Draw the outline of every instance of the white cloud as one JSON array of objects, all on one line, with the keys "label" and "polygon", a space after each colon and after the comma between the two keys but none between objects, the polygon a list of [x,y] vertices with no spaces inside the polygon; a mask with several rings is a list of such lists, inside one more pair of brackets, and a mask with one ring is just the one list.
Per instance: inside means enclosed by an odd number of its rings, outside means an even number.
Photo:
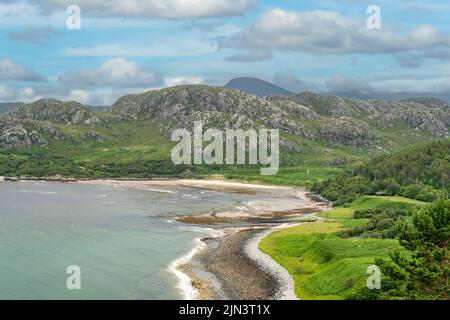
[{"label": "white cloud", "polygon": [[168,87],[182,85],[201,84],[204,83],[204,78],[200,77],[175,77],[171,78],[165,78],[165,86]]},{"label": "white cloud", "polygon": [[0,100],[3,101],[12,101],[13,96],[14,98],[15,100],[15,94],[12,89],[6,86],[2,85],[0,85]]},{"label": "white cloud", "polygon": [[0,60],[0,80],[6,80],[29,81],[44,81],[43,77],[42,77],[31,70],[21,65],[17,64],[10,60],[6,59],[4,60]]},{"label": "white cloud", "polygon": [[86,90],[74,89],[75,90],[71,90],[68,95],[64,98],[64,100],[69,101],[75,101],[79,102],[83,104],[88,104],[92,101],[92,97],[91,92],[90,92]]},{"label": "white cloud", "polygon": [[160,74],[146,67],[137,64],[124,58],[114,58],[102,64],[99,68],[73,71],[68,72],[62,75],[58,78],[59,82],[64,85],[69,85],[83,87],[97,86],[104,87],[124,87],[133,88],[131,87],[157,86],[163,84],[163,79]]},{"label": "white cloud", "polygon": [[40,98],[40,96],[36,95],[36,94],[33,88],[29,87],[21,88],[13,88],[8,86],[2,85],[0,85],[0,101],[7,102],[28,102],[36,100]]},{"label": "white cloud", "polygon": [[409,33],[400,33],[390,29],[386,26],[381,30],[367,30],[365,21],[346,17],[337,12],[331,11],[291,11],[275,8],[268,11],[261,16],[257,22],[232,36],[218,40],[221,48],[245,49],[250,51],[257,50],[273,50],[333,54],[387,54],[418,50],[424,54],[438,47],[450,49],[450,34],[442,33],[428,25],[422,25],[417,27]]},{"label": "white cloud", "polygon": [[2,1],[4,2],[0,2],[0,19],[26,19],[32,17],[39,16],[39,10],[36,5],[32,5],[25,1],[16,1],[12,2],[6,1]]},{"label": "white cloud", "polygon": [[108,17],[137,17],[148,18],[181,19],[204,18],[210,17],[242,15],[254,7],[254,0],[235,0],[231,1],[227,0],[129,0],[125,1],[121,0],[79,0],[75,2],[72,0],[41,0],[32,2],[40,5],[45,10],[51,12],[65,10],[69,5],[76,4],[80,7],[83,13],[93,16]]}]

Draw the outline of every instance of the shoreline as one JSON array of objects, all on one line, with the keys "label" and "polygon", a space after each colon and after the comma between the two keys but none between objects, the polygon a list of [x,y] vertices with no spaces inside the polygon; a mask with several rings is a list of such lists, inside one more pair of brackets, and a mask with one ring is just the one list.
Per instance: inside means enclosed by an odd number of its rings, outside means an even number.
[{"label": "shoreline", "polygon": [[[178,280],[177,288],[185,300],[210,300],[221,299],[244,300],[296,300],[295,283],[291,275],[271,257],[260,250],[259,245],[262,239],[271,233],[280,229],[300,224],[291,220],[300,217],[311,216],[327,208],[327,204],[311,197],[308,191],[291,187],[262,185],[222,180],[199,180],[177,179],[140,180],[130,179],[90,179],[76,180],[55,178],[47,179],[13,179],[0,177],[0,181],[40,181],[103,185],[170,192],[170,189],[176,189],[181,187],[240,193],[252,195],[276,195],[277,201],[251,201],[250,209],[183,216],[174,218],[177,222],[203,230],[209,237],[194,239],[194,247],[188,252],[172,261],[167,268]],[[297,202],[288,203],[294,198]]]},{"label": "shoreline", "polygon": [[295,293],[295,281],[286,269],[279,264],[269,255],[263,252],[259,247],[260,242],[266,237],[275,231],[294,226],[298,224],[285,224],[267,229],[254,237],[247,243],[246,250],[246,254],[260,265],[260,267],[268,271],[272,276],[277,278],[278,284],[278,288],[274,295],[274,300],[301,300]]}]

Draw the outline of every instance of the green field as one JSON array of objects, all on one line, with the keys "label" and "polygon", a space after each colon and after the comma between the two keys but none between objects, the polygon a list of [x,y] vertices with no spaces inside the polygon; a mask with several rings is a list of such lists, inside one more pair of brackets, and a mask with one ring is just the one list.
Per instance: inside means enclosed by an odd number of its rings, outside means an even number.
[{"label": "green field", "polygon": [[353,219],[354,211],[382,207],[395,207],[410,208],[422,205],[422,202],[399,197],[383,197],[365,196],[359,198],[346,208],[336,208],[318,215],[323,221],[308,223],[274,232],[262,240],[260,246],[262,250],[270,255],[279,263],[288,270],[295,280],[297,297],[308,300],[345,299],[365,285],[368,275],[366,274],[368,266],[373,264],[376,257],[387,257],[390,252],[400,248],[398,241],[389,239],[346,239],[339,237],[338,232],[342,230],[366,223],[365,219]]},{"label": "green field", "polygon": [[[244,182],[261,183],[271,185],[278,185],[304,187],[309,186],[316,181],[330,178],[345,170],[343,166],[322,166],[318,164],[306,164],[302,166],[281,167],[277,175],[271,176],[261,176],[259,167],[250,168],[245,166],[241,167],[224,167],[217,171],[217,175],[226,179]],[[210,174],[199,175],[200,178],[211,178]]]}]

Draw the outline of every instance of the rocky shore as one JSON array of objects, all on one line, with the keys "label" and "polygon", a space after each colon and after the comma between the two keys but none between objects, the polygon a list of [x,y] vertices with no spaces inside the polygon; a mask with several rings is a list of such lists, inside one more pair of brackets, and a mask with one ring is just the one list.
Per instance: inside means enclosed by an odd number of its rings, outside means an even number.
[{"label": "rocky shore", "polygon": [[253,260],[247,255],[246,250],[247,243],[258,234],[264,231],[264,229],[256,228],[251,228],[238,231],[224,236],[225,237],[204,240],[208,247],[199,254],[197,258],[202,264],[207,271],[214,275],[222,285],[222,293],[227,299],[236,300],[269,300],[274,298],[277,292],[278,285],[277,280],[266,270],[262,268]]}]

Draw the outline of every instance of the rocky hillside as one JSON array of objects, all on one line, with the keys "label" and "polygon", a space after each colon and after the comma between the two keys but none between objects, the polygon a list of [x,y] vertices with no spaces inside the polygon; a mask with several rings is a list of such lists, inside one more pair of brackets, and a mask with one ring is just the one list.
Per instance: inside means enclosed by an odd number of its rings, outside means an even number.
[{"label": "rocky hillside", "polygon": [[393,128],[397,126],[405,125],[414,130],[419,130],[426,131],[432,135],[439,137],[444,137],[449,135],[449,128],[450,106],[445,102],[437,99],[429,98],[419,98],[396,101],[372,100],[367,101],[346,99],[335,96],[323,96],[309,92],[305,92],[292,97],[279,96],[271,97],[271,100],[277,100],[281,103],[289,100],[308,107],[324,117],[331,117],[335,118],[344,116],[367,121],[377,128]]},{"label": "rocky hillside", "polygon": [[181,127],[191,127],[194,121],[203,121],[205,127],[232,128],[247,128],[263,126],[274,128],[279,128],[288,132],[299,133],[300,124],[292,120],[288,112],[267,100],[232,89],[211,87],[200,85],[196,86],[182,86],[153,91],[138,95],[131,95],[121,98],[110,108],[110,112],[119,120],[131,121],[157,119],[168,130]]},{"label": "rocky hillside", "polygon": [[165,124],[164,130],[169,131],[178,127],[191,127],[194,121],[203,121],[205,128],[211,127],[224,128],[255,128],[260,127],[277,128],[284,132],[305,137],[309,139],[323,139],[327,141],[356,147],[370,144],[374,136],[368,125],[357,120],[342,119],[339,123],[347,124],[335,131],[331,129],[336,120],[323,117],[310,108],[290,100],[283,101],[270,98],[264,99],[236,90],[225,88],[216,88],[205,86],[181,86],[124,97],[119,100],[109,109],[118,120],[135,121],[145,119],[159,119],[161,124]]},{"label": "rocky hillside", "polygon": [[[437,137],[448,137],[450,108],[446,103],[438,100],[408,101],[369,101],[351,100],[333,96],[323,96],[309,92],[293,96],[270,96],[263,98],[227,88],[216,88],[205,86],[182,86],[122,97],[109,109],[118,120],[135,121],[142,119],[159,119],[167,131],[176,127],[191,127],[193,120],[202,120],[206,127],[255,127],[262,126],[279,129],[284,132],[327,143],[340,144],[357,148],[370,147],[382,147],[397,135],[429,135]],[[388,138],[384,132],[391,132],[392,136]],[[400,134],[399,127],[404,129]]]},{"label": "rocky hillside", "polygon": [[[54,134],[42,133],[42,128],[57,127],[61,125],[84,126],[88,129],[78,129],[84,140],[95,142],[104,142],[108,139],[99,134],[102,128],[107,128],[111,136],[118,136],[118,127],[138,128],[143,121],[153,121],[154,127],[167,137],[174,128],[191,128],[194,121],[203,121],[204,127],[227,128],[278,128],[283,132],[282,144],[288,150],[304,150],[297,146],[298,139],[326,145],[330,147],[337,146],[365,150],[385,150],[448,136],[450,121],[450,106],[443,101],[425,98],[389,102],[372,100],[368,101],[346,99],[334,96],[323,96],[309,92],[305,92],[294,96],[274,96],[260,97],[233,89],[200,85],[180,86],[125,96],[120,99],[104,112],[95,112],[76,102],[64,102],[51,99],[43,99],[20,107],[4,115],[3,125],[0,129],[1,146],[17,146],[24,147],[34,144],[42,144],[44,139],[62,139]],[[40,127],[29,128],[31,122]],[[38,134],[42,134],[42,139],[37,139]]]},{"label": "rocky hillside", "polygon": [[7,116],[17,119],[26,120],[35,120],[52,122],[70,125],[79,125],[79,124],[91,126],[99,126],[103,121],[92,111],[78,102],[65,102],[52,99],[42,99],[32,103],[24,105],[7,113]]}]

